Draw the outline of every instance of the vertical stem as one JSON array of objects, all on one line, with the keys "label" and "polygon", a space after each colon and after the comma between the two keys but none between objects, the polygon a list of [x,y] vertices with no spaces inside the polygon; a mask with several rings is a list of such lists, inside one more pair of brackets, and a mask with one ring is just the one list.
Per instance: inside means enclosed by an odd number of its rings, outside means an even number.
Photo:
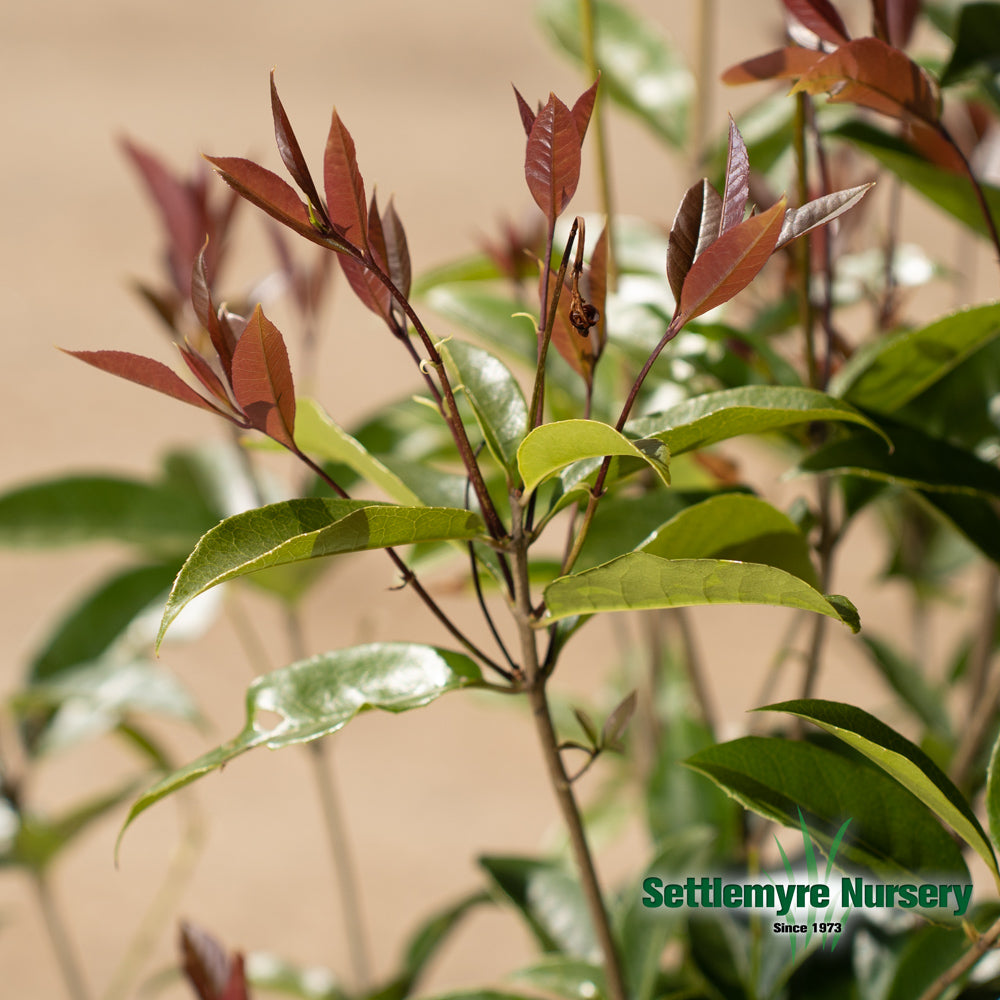
[{"label": "vertical stem", "polygon": [[67,995],[73,1000],[89,1000],[89,994],[76,955],[60,912],[54,898],[46,874],[36,871],[32,876],[37,899],[65,986]]},{"label": "vertical stem", "polygon": [[711,101],[712,87],[715,82],[713,66],[716,7],[715,0],[700,0],[696,3],[694,16],[695,90],[691,108],[689,147],[691,160],[691,175],[694,179],[700,176],[706,159],[706,139],[711,112]]}]

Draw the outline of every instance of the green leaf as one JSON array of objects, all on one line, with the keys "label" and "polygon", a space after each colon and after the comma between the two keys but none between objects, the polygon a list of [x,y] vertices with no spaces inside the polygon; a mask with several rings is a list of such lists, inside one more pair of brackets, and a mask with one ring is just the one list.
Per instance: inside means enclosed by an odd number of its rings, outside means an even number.
[{"label": "green leaf", "polygon": [[805,818],[811,837],[828,852],[843,819],[850,818],[852,822],[836,856],[840,861],[862,866],[891,881],[901,874],[919,879],[922,874],[968,873],[960,849],[920,802],[890,777],[860,757],[842,754],[811,742],[762,737],[745,737],[704,749],[686,761],[691,768],[707,776],[747,808],[791,828],[799,828],[799,809]]},{"label": "green leaf", "polygon": [[667,559],[690,559],[713,558],[763,564],[776,567],[798,577],[814,588],[819,588],[819,580],[810,558],[810,550],[807,540],[788,517],[763,500],[746,494],[731,493],[714,497],[681,511],[654,532],[640,547],[644,552]]},{"label": "green leaf", "polygon": [[449,508],[402,507],[386,504],[373,505],[371,501],[312,498],[286,501],[247,511],[225,520],[201,539],[178,576],[165,608],[157,643],[185,605],[197,595],[218,584],[263,569],[343,553],[447,539],[475,539],[486,530],[478,516],[468,511]]},{"label": "green leaf", "polygon": [[357,440],[335,423],[317,402],[309,398],[298,400],[295,428],[295,441],[300,449],[314,459],[344,464],[368,482],[398,502],[410,506],[420,506],[422,501],[403,481],[366,450]]},{"label": "green leaf", "polygon": [[669,486],[668,451],[659,447],[644,447],[644,443],[631,441],[608,424],[591,420],[567,420],[545,424],[536,428],[526,437],[518,450],[517,459],[526,495],[531,493],[543,482],[567,466],[580,460],[610,456],[624,456],[638,459],[649,464],[665,484]]},{"label": "green leaf", "polygon": [[211,526],[205,519],[204,507],[199,499],[160,485],[109,476],[72,476],[23,486],[0,496],[0,545],[15,547],[56,547],[107,540],[114,540],[159,553],[175,553],[189,551],[194,541]]},{"label": "green leaf", "polygon": [[855,632],[860,628],[857,612],[846,598],[835,595],[826,597],[797,577],[771,566],[711,559],[666,559],[643,552],[634,552],[580,573],[556,579],[544,592],[550,620],[602,611],[629,610],[714,604],[761,604],[809,610],[840,620]]},{"label": "green leaf", "polygon": [[[846,139],[873,158],[933,203],[979,235],[989,239],[989,233],[982,212],[971,185],[967,178],[929,163],[918,153],[902,141],[870,125],[857,121],[850,121],[830,131],[830,135]],[[1000,219],[1000,189],[988,184],[982,184],[991,215]]]},{"label": "green leaf", "polygon": [[276,994],[298,998],[298,1000],[348,1000],[348,995],[340,987],[336,979],[330,971],[321,967],[304,967],[267,952],[253,951],[246,956],[246,977],[248,984],[256,990],[266,990]]},{"label": "green leaf", "polygon": [[433,287],[427,295],[428,307],[446,318],[481,337],[493,345],[533,366],[537,348],[535,319],[523,316],[524,307],[515,300],[483,289],[475,284],[458,283]]},{"label": "green leaf", "polygon": [[993,844],[1000,846],[1000,735],[999,733],[991,753],[986,786],[986,803],[987,819]]},{"label": "green leaf", "polygon": [[[274,749],[311,741],[337,731],[362,712],[375,708],[395,714],[427,705],[449,691],[482,683],[481,673],[474,662],[462,654],[420,644],[404,643],[376,643],[325,653],[262,676],[252,683],[246,695],[246,723],[237,736],[168,776],[148,790],[134,803],[118,840],[133,821],[151,805],[259,745]],[[259,718],[259,712],[277,713],[281,718],[271,724]]]},{"label": "green leaf", "polygon": [[855,434],[825,445],[799,463],[795,470],[800,473],[838,472],[852,474],[922,490],[987,498],[1000,497],[1000,469],[980,459],[973,453],[926,434],[918,429],[884,421],[884,427],[891,433],[895,448],[891,453],[886,450],[881,441],[866,433]]},{"label": "green leaf", "polygon": [[831,392],[856,406],[879,413],[890,414],[942,379],[973,353],[995,339],[1000,332],[1000,304],[995,303],[960,310],[919,329],[901,331],[888,337],[880,338],[853,355],[831,384]]},{"label": "green leaf", "polygon": [[940,975],[953,966],[969,948],[969,939],[964,930],[958,927],[948,928],[932,925],[912,927],[904,941],[886,990],[880,995],[887,1000],[909,1000],[920,995],[923,990]]},{"label": "green leaf", "polygon": [[844,421],[862,425],[882,436],[889,445],[889,438],[870,419],[850,405],[816,390],[794,387],[750,386],[709,393],[686,401],[659,413],[630,421],[625,430],[642,437],[653,437],[665,442],[674,456],[744,434],[769,432],[819,421]]},{"label": "green leaf", "polygon": [[589,961],[598,960],[600,955],[579,882],[567,869],[554,862],[522,857],[484,856],[478,862],[502,893],[517,907],[543,950],[556,951]]},{"label": "green leaf", "polygon": [[868,713],[851,705],[814,699],[803,699],[766,706],[758,711],[781,711],[806,719],[830,733],[867,757],[917,797],[938,817],[952,828],[983,860],[1000,883],[1000,874],[990,841],[970,806],[955,785],[920,748]]},{"label": "green leaf", "polygon": [[981,70],[994,75],[1000,73],[1000,7],[994,2],[964,3],[959,12],[955,45],[949,63],[941,73],[940,82],[942,86],[948,86]]},{"label": "green leaf", "polygon": [[[594,7],[594,29],[597,64],[601,72],[601,87],[612,99],[637,116],[653,130],[656,135],[673,147],[680,148],[685,143],[688,110],[694,90],[694,81],[682,58],[662,36],[657,25],[640,18],[626,7],[610,0],[596,0]],[[580,5],[573,0],[542,0],[538,9],[540,19],[557,44],[578,62],[583,60],[582,35],[580,25]]]},{"label": "green leaf", "polygon": [[977,497],[953,493],[939,493],[921,492],[920,496],[930,506],[942,515],[988,558],[1000,565],[1000,518],[993,502]]},{"label": "green leaf", "polygon": [[441,345],[440,350],[447,364],[457,373],[458,381],[468,397],[489,449],[500,464],[510,472],[515,472],[518,447],[528,431],[527,405],[517,380],[501,361],[484,350],[462,342],[452,340]]},{"label": "green leaf", "polygon": [[531,966],[518,970],[511,975],[513,979],[547,995],[551,994],[571,1000],[592,1000],[596,997],[606,995],[603,970],[599,966],[577,959],[562,955],[552,955]]}]

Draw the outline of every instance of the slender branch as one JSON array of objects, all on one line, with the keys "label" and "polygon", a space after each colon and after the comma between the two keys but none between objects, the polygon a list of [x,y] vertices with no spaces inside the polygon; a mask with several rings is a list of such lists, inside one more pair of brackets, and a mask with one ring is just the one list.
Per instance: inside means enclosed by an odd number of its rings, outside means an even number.
[{"label": "slender branch", "polygon": [[703,166],[707,158],[707,144],[706,140],[711,112],[712,87],[715,81],[714,64],[716,9],[716,0],[699,0],[694,9],[695,29],[694,51],[695,55],[695,83],[694,98],[691,104],[690,137],[691,175],[695,178],[701,175]]},{"label": "slender branch", "polygon": [[[821,383],[815,347],[815,316],[810,293],[811,261],[810,241],[802,238],[799,242],[798,261],[800,320],[802,325],[809,385],[816,387]],[[807,163],[806,132],[810,106],[809,95],[800,92],[797,97],[794,125],[794,147],[796,159],[799,204],[806,204],[809,200],[808,169]]]},{"label": "slender branch", "polygon": [[930,984],[917,1000],[938,1000],[948,988],[955,984],[981,960],[987,952],[1000,941],[1000,920],[998,920],[976,939],[973,944],[957,961]]},{"label": "slender branch", "polygon": [[89,1000],[89,992],[85,984],[82,972],[66,927],[54,898],[46,875],[41,872],[35,872],[32,879],[39,906],[46,928],[65,986],[67,995],[73,1000]]},{"label": "slender branch", "polygon": [[[824,594],[828,591],[832,575],[833,557],[838,537],[832,525],[831,501],[832,485],[828,476],[820,476],[817,483],[819,506],[819,517],[820,537],[817,544],[817,552],[820,564],[819,575],[820,589]],[[817,683],[822,660],[822,651],[828,631],[826,626],[829,620],[826,616],[816,615],[813,624],[812,633],[800,697],[804,699],[812,698]]]},{"label": "slender branch", "polygon": [[709,731],[714,734],[718,732],[718,718],[705,679],[705,671],[699,654],[692,624],[686,608],[680,607],[667,611],[676,627],[680,637],[686,673],[704,722]]}]

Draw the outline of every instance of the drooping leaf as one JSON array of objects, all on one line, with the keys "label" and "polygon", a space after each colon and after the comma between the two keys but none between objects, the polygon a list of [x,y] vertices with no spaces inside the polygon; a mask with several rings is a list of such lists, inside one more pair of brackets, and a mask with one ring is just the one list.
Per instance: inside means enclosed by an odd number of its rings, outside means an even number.
[{"label": "drooping leaf", "polygon": [[787,209],[775,248],[779,249],[798,237],[821,225],[828,223],[853,207],[861,200],[874,184],[869,183],[829,194],[813,200],[802,207]]},{"label": "drooping leaf", "polygon": [[781,228],[785,210],[785,202],[783,198],[768,210],[737,225],[713,242],[693,263],[685,279],[675,321],[678,326],[733,298],[755,278],[774,251]]},{"label": "drooping leaf", "polygon": [[676,302],[680,300],[684,280],[694,261],[718,236],[722,212],[722,198],[707,179],[702,179],[688,189],[678,208],[670,231],[667,254],[667,277]]},{"label": "drooping leaf", "polygon": [[718,235],[723,235],[743,222],[749,194],[749,159],[746,146],[732,116],[730,116],[727,164],[725,174],[725,184],[722,201],[722,211]]},{"label": "drooping leaf", "polygon": [[[640,118],[659,137],[675,148],[682,146],[685,140],[688,110],[695,85],[682,57],[653,23],[642,18],[626,6],[611,0],[597,0],[594,5],[596,59],[601,74],[601,86],[606,94],[623,107]],[[574,0],[543,0],[538,9],[540,19],[558,45],[576,60],[583,62],[583,47],[579,4]]]},{"label": "drooping leaf", "polygon": [[332,223],[350,243],[364,251],[368,246],[368,207],[363,180],[358,167],[353,139],[334,109],[324,155],[324,183],[327,201],[327,211]]},{"label": "drooping leaf", "polygon": [[573,114],[560,99],[551,93],[549,100],[536,117],[527,142],[525,160],[525,176],[530,191],[536,203],[551,225],[563,211],[575,192],[579,180],[581,165],[581,140]]},{"label": "drooping leaf", "polygon": [[829,0],[783,0],[786,10],[802,24],[824,41],[839,46],[849,42],[849,34],[841,17]]},{"label": "drooping leaf", "polygon": [[[930,163],[905,142],[880,130],[865,122],[849,121],[831,130],[829,134],[846,139],[876,160],[925,197],[979,235],[988,238],[989,233],[971,184],[951,171]],[[981,183],[993,218],[1000,218],[1000,189],[990,184]]]},{"label": "drooping leaf", "polygon": [[232,384],[236,400],[253,427],[293,451],[296,447],[293,435],[295,422],[295,397],[292,375],[284,340],[277,328],[266,317],[258,304],[239,338],[233,355]]},{"label": "drooping leaf", "polygon": [[996,3],[986,2],[963,3],[958,12],[957,33],[951,57],[940,78],[942,86],[948,86],[980,70],[995,74],[1000,73],[1000,10]]},{"label": "drooping leaf", "polygon": [[727,69],[722,75],[721,80],[728,85],[740,85],[768,80],[800,78],[811,70],[813,66],[823,58],[822,53],[816,52],[797,46],[789,46],[746,60]]},{"label": "drooping leaf", "polygon": [[818,61],[798,81],[792,90],[815,94],[828,91],[832,103],[853,103],[899,119],[915,119],[933,127],[937,125],[940,113],[940,96],[932,79],[924,70],[899,50],[876,38],[855,39]]},{"label": "drooping leaf", "polygon": [[662,525],[641,546],[642,551],[667,559],[690,559],[713,558],[764,564],[776,567],[797,576],[814,588],[819,588],[819,581],[810,558],[810,549],[807,539],[790,519],[768,503],[751,495],[732,493],[717,496],[686,508]]},{"label": "drooping leaf", "polygon": [[955,785],[920,748],[867,712],[850,705],[816,699],[803,699],[770,705],[758,710],[785,712],[807,720],[822,728],[864,755],[908,790],[939,818],[956,832],[983,860],[996,880],[1000,882],[1000,870],[989,839],[972,809]]},{"label": "drooping leaf", "polygon": [[813,473],[835,471],[857,475],[918,489],[990,498],[1000,497],[1000,469],[968,451],[926,434],[915,428],[883,420],[883,426],[891,435],[896,448],[890,454],[874,436],[862,432],[828,443],[800,462],[796,471]]},{"label": "drooping leaf", "polygon": [[772,566],[715,559],[667,559],[644,552],[632,552],[580,573],[558,578],[545,589],[545,602],[551,619],[555,620],[573,615],[612,611],[724,604],[760,604],[809,610],[841,621],[857,632],[860,626],[857,613],[849,601],[838,595],[825,596],[799,578]]},{"label": "drooping leaf", "polygon": [[658,452],[653,449],[646,450],[602,422],[587,420],[567,420],[548,423],[536,428],[524,439],[517,452],[517,463],[524,485],[525,495],[529,494],[544,481],[572,463],[585,459],[609,456],[625,456],[639,459],[649,464],[665,484],[669,485],[669,451]]},{"label": "drooping leaf", "polygon": [[165,609],[157,643],[184,606],[200,593],[221,583],[263,569],[338,554],[424,542],[457,539],[472,540],[486,531],[478,516],[466,510],[424,507],[402,507],[363,500],[304,498],[276,503],[229,517],[202,537],[177,577]]},{"label": "drooping leaf", "polygon": [[186,383],[171,369],[159,361],[127,352],[112,350],[84,351],[63,351],[65,353],[101,370],[200,408],[235,422],[234,417],[200,395]]},{"label": "drooping leaf", "polygon": [[[424,645],[408,643],[377,643],[321,654],[256,679],[248,689],[246,703],[247,718],[243,729],[235,737],[149,788],[133,805],[118,839],[138,816],[156,802],[259,745],[274,749],[318,739],[339,730],[362,711],[377,709],[397,713],[425,706],[447,692],[481,683],[481,673],[473,661],[461,654]],[[281,720],[270,724],[259,717],[260,712],[277,713]]]},{"label": "drooping leaf", "polygon": [[672,455],[706,447],[723,440],[748,433],[765,433],[816,421],[841,421],[858,424],[883,436],[886,448],[891,443],[887,435],[865,415],[848,404],[818,391],[801,387],[748,386],[714,392],[688,400],[660,413],[636,419],[627,424],[626,431],[645,437],[656,437],[666,442]]},{"label": "drooping leaf", "polygon": [[517,469],[517,451],[528,430],[527,405],[518,382],[509,370],[500,360],[481,349],[460,341],[451,340],[441,345],[441,353],[458,377],[457,384],[463,388],[469,399],[488,446],[496,459],[511,473]]},{"label": "drooping leaf", "polygon": [[760,737],[746,737],[701,750],[687,761],[687,765],[704,774],[749,809],[789,827],[798,828],[800,809],[813,841],[829,850],[835,832],[847,817],[852,821],[836,855],[841,862],[866,867],[881,877],[894,882],[901,876],[918,881],[925,875],[957,874],[967,878],[967,871],[960,849],[924,806],[893,779],[868,762],[807,741]]},{"label": "drooping leaf", "polygon": [[306,196],[314,212],[319,213],[323,212],[323,204],[298,141],[277,92],[273,68],[270,75],[270,93],[276,143],[283,163],[295,182]]}]

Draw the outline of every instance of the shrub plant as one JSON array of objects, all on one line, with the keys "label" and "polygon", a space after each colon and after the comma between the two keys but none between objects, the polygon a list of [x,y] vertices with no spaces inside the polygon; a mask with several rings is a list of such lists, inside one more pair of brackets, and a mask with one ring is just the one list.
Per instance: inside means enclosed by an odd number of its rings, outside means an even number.
[{"label": "shrub plant", "polygon": [[[160,778],[135,799],[133,781],[52,820],[32,815],[19,777],[0,770],[0,788],[13,831],[3,857],[33,874],[71,996],[87,995],[47,890],[51,860],[91,818],[134,798],[121,834],[143,811],[252,749],[307,744],[315,766],[349,919],[353,969],[320,987],[288,966],[248,967],[197,927],[182,928],[183,967],[200,998],[245,997],[254,986],[303,996],[403,998],[414,992],[429,960],[469,908],[503,901],[526,923],[544,956],[502,990],[469,991],[467,997],[802,998],[995,997],[1000,975],[986,955],[1000,938],[996,674],[998,521],[996,385],[1000,304],[983,302],[916,322],[906,319],[904,254],[891,213],[902,185],[912,187],[997,250],[997,192],[977,176],[996,126],[1000,7],[872,0],[871,35],[854,37],[830,0],[785,0],[789,44],[727,70],[728,84],[791,81],[792,95],[766,98],[704,158],[707,175],[686,191],[668,230],[614,215],[603,102],[621,103],[669,145],[683,145],[686,95],[675,58],[623,5],[545,0],[541,15],[559,44],[585,65],[586,87],[575,100],[514,98],[525,136],[524,178],[537,210],[538,232],[511,228],[484,252],[413,279],[404,222],[391,201],[382,207],[361,174],[352,136],[335,110],[319,169],[308,164],[271,76],[272,125],[288,180],[248,158],[207,156],[228,192],[201,176],[181,182],[149,151],[126,146],[165,223],[167,286],[141,292],[169,330],[187,374],[138,353],[74,350],[83,362],[201,409],[230,425],[229,449],[171,454],[157,482],[78,476],[29,485],[0,497],[0,532],[12,545],[114,537],[134,545],[137,563],[86,596],[37,655],[14,705],[28,762],[54,747],[110,729],[129,739]],[[480,860],[485,885],[420,928],[392,976],[373,978],[320,741],[366,710],[411,711],[455,690],[478,690],[527,707],[570,844],[570,858],[489,856]],[[150,659],[133,623],[169,587],[156,645],[195,598],[231,580],[251,583],[281,602],[298,645],[302,600],[333,556],[379,548],[392,563],[404,594],[421,603],[451,637],[448,645],[382,641],[295,657],[249,686],[243,730],[191,763],[177,766],[135,718],[137,709],[194,714],[182,691]],[[392,347],[410,356],[422,395],[387,404],[350,430],[297,387],[283,336],[259,302],[224,300],[219,279],[230,225],[241,199],[263,214],[302,330],[305,371],[333,259]],[[856,641],[894,693],[892,727],[859,706],[816,698],[830,623],[859,633],[865,611],[831,590],[840,543],[859,518],[880,517],[892,576],[906,583],[918,618],[947,593],[955,566],[983,563],[983,612],[948,664],[931,664],[877,624]],[[720,743],[705,683],[717,669],[698,660],[684,608],[712,603],[786,607],[805,636],[795,699],[761,706],[748,734]],[[648,623],[650,675],[621,682],[621,699],[597,710],[553,695],[595,615],[641,611]],[[651,853],[628,883],[611,891],[600,879],[577,784],[596,761],[613,776],[603,806],[628,809],[638,786]],[[813,482],[812,500],[785,511],[751,489],[712,446],[745,435],[765,435],[783,462]],[[802,888],[778,920],[708,894],[713,881]],[[461,626],[432,580],[441,560],[460,560],[482,628]],[[860,218],[879,210],[868,193],[877,167],[890,188],[886,246],[856,250]],[[589,143],[596,145],[603,203],[598,214],[568,216]],[[261,450],[284,450],[295,462],[294,497],[269,500]],[[841,884],[833,866],[878,888],[847,914],[809,886]],[[944,63],[921,65],[904,52],[920,19],[949,43]],[[776,670],[789,670],[794,636],[777,641]],[[257,497],[250,509],[232,510],[234,484]],[[798,831],[795,838],[769,848],[773,823]],[[294,245],[316,245],[319,264],[303,267]],[[428,309],[451,322],[447,337],[431,332]],[[722,308],[754,282],[767,293]],[[971,905],[969,859],[981,874]]]}]

